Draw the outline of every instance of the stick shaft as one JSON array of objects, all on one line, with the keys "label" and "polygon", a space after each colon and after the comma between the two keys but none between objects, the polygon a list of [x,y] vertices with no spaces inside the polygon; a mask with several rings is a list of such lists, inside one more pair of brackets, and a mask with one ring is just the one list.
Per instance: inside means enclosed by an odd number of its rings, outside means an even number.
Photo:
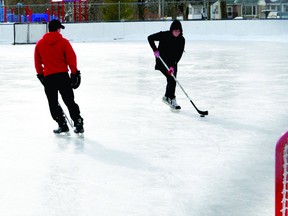
[{"label": "stick shaft", "polygon": [[58,105],[61,109],[65,118],[71,127],[72,128],[73,128],[73,124],[71,120],[70,122],[70,120],[64,111],[59,102]]},{"label": "stick shaft", "polygon": [[[200,114],[204,115],[208,115],[208,111],[202,111],[198,109],[191,99],[182,86],[179,82],[174,75],[175,74],[171,74],[171,75],[175,81],[179,86],[186,96],[190,101],[191,103],[197,111]],[[160,60],[166,68],[168,71],[169,69],[169,68],[162,58],[161,57],[160,55],[159,58]]]}]

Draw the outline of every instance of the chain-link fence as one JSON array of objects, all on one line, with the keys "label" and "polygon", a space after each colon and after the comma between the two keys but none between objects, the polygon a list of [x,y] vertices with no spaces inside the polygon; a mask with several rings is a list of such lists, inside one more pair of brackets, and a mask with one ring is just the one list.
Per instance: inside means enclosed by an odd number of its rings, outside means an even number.
[{"label": "chain-link fence", "polygon": [[[98,22],[121,21],[134,21],[157,20],[171,20],[176,18],[186,20],[202,20],[225,19],[247,19],[280,18],[288,18],[288,1],[256,0],[229,0],[225,1],[205,0],[178,1],[150,0],[138,0],[138,2],[129,2],[113,1],[109,0],[101,3],[88,3],[88,1],[80,2],[61,2],[45,4],[36,4],[26,5],[19,3],[16,5],[0,5],[0,22],[47,22],[53,18],[57,18],[65,22]],[[275,17],[268,16],[272,11]]]}]

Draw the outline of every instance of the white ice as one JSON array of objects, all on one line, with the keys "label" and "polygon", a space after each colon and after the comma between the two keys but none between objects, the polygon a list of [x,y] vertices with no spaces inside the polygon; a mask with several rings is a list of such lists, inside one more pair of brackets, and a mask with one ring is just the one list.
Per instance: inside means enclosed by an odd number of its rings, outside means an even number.
[{"label": "white ice", "polygon": [[202,119],[178,86],[176,94],[178,103],[183,107],[180,113],[171,112],[169,107],[161,101],[165,87],[165,79],[159,72],[154,70],[154,57],[151,49],[146,41],[119,41],[72,44],[78,56],[78,62],[82,75],[82,84],[75,92],[75,98],[80,107],[85,125],[85,138],[79,138],[72,133],[68,136],[55,136],[52,131],[57,126],[50,116],[47,100],[42,86],[36,77],[33,59],[34,45],[0,45],[0,111],[1,115],[0,130],[0,215],[7,216],[219,216],[266,216],[274,214],[274,155],[275,145],[281,134],[287,130],[288,106],[288,43],[245,41],[199,41],[187,40],[184,56],[179,64],[178,80],[199,109],[209,111],[209,115]]}]

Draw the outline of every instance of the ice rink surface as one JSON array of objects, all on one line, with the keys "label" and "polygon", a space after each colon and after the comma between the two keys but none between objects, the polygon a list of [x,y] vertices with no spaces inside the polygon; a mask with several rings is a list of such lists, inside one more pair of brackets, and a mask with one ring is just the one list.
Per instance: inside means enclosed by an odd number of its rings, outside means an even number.
[{"label": "ice rink surface", "polygon": [[275,145],[281,134],[287,130],[288,109],[288,43],[252,41],[214,41],[186,41],[185,52],[179,64],[178,80],[200,110],[209,110],[209,115],[202,119],[178,86],[176,94],[178,103],[183,107],[180,113],[171,112],[169,107],[161,101],[165,87],[165,79],[159,72],[154,70],[154,55],[147,41],[119,41],[88,43],[72,43],[78,57],[78,64],[82,74],[82,84],[75,92],[75,98],[80,107],[84,119],[85,137],[81,139],[71,132],[70,136],[57,136],[52,132],[57,126],[50,116],[47,100],[42,86],[36,77],[33,59],[34,45],[0,45],[0,109],[1,117],[0,132],[0,215],[7,216],[219,216],[266,216],[274,214],[274,159]]}]

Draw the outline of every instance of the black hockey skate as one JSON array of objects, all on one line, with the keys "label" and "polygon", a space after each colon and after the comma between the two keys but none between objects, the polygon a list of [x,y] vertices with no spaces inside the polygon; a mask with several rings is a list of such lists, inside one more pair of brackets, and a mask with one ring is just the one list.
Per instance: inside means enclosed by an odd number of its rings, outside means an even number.
[{"label": "black hockey skate", "polygon": [[53,132],[56,134],[65,133],[69,132],[69,126],[68,128],[67,123],[65,119],[60,119],[62,120],[58,120],[58,127],[59,125],[58,129],[54,129]]},{"label": "black hockey skate", "polygon": [[55,129],[52,131],[56,134],[65,133],[69,132],[69,129],[66,123],[63,125],[58,127],[58,129]]},{"label": "black hockey skate", "polygon": [[84,133],[83,123],[84,125],[83,120],[83,118],[79,118],[77,121],[76,123],[75,121],[75,127],[74,132],[78,134],[80,134]]}]

